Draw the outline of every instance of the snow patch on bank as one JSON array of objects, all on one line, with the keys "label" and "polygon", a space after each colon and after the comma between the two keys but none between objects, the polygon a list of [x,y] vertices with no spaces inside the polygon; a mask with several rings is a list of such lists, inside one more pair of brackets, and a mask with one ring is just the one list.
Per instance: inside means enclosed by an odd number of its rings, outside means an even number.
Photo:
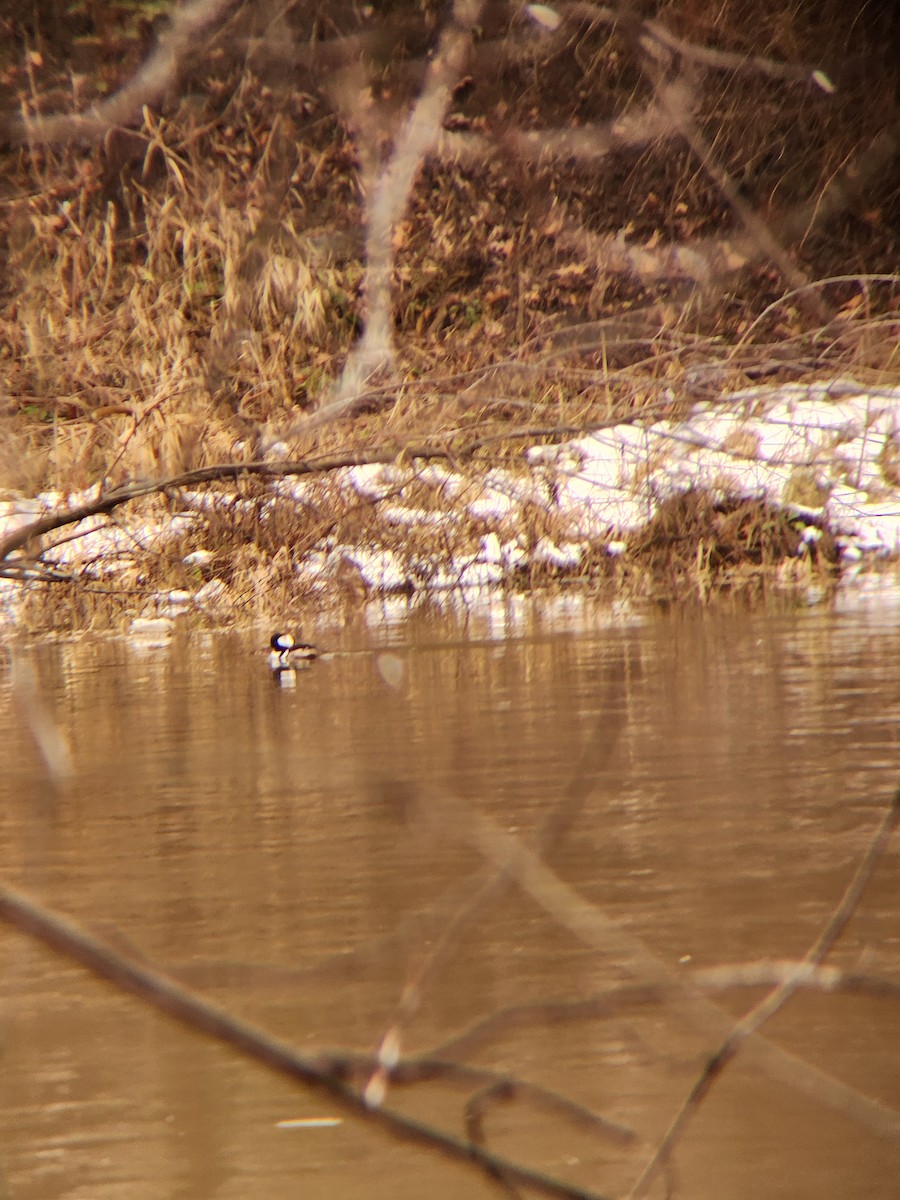
[{"label": "snow patch on bank", "polygon": [[[393,546],[322,543],[299,568],[316,588],[324,589],[353,572],[363,590],[374,593],[491,587],[536,563],[576,572],[589,546],[620,556],[665,501],[691,490],[704,490],[721,499],[760,499],[787,511],[807,527],[803,546],[812,545],[824,526],[835,533],[845,562],[900,555],[900,386],[868,390],[848,379],[829,384],[747,389],[695,408],[685,421],[619,424],[554,446],[535,446],[524,453],[525,472],[494,468],[479,476],[455,471],[441,463],[355,466],[328,476],[330,490],[377,505],[383,523],[394,531]],[[196,511],[221,501],[206,492],[187,497],[195,510],[153,521],[130,522],[126,508],[112,521],[95,517],[51,537],[41,559],[44,567],[101,578],[135,566],[138,551],[197,521]],[[446,532],[473,521],[481,539],[477,549],[441,556],[396,546],[396,538],[419,528],[440,526]],[[0,501],[0,537],[57,508],[64,502],[58,494]],[[155,609],[166,617],[227,600],[225,585],[212,579],[192,595],[158,596]],[[318,482],[311,477],[273,481],[272,496],[308,503]],[[525,506],[545,511],[549,533],[529,545],[522,533]],[[411,483],[432,489],[431,508],[410,500],[407,490]],[[18,579],[1,580],[0,603],[14,604]],[[204,566],[195,552],[187,565]]]},{"label": "snow patch on bank", "polygon": [[651,520],[662,501],[690,490],[706,490],[721,498],[761,499],[834,530],[849,558],[865,552],[897,556],[900,544],[900,388],[846,395],[849,383],[839,388],[845,399],[831,400],[834,388],[783,387],[775,393],[761,388],[735,393],[724,403],[699,407],[681,423],[659,422],[645,427],[620,425],[555,447],[538,447],[528,452],[529,460],[554,478],[557,504],[582,536],[596,538],[613,531],[620,540]]}]

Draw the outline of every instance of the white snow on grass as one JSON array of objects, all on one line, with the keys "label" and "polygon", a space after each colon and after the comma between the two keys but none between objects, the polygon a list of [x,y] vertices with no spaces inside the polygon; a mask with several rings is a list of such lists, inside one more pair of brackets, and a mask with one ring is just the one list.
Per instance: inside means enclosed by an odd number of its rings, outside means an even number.
[{"label": "white snow on grass", "polygon": [[[900,470],[895,474],[891,465],[900,461],[900,388],[850,394],[850,383],[843,384],[840,401],[827,399],[824,388],[755,389],[697,409],[688,419],[677,424],[661,422],[645,427],[621,425],[552,448],[542,447],[528,453],[544,472],[554,473],[558,509],[587,537],[610,531],[617,543],[651,519],[662,501],[692,489],[703,489],[722,497],[763,499],[820,520],[842,536],[844,545],[887,556],[900,552]],[[821,506],[811,507],[789,503],[791,490],[803,478],[821,494]]]},{"label": "white snow on grass", "polygon": [[409,573],[400,557],[391,550],[379,550],[362,547],[354,549],[348,546],[342,552],[337,551],[335,555],[343,565],[350,564],[358,570],[361,581],[370,589],[374,591],[394,592],[408,589],[410,581]]},{"label": "white snow on grass", "polygon": [[[522,471],[493,468],[481,474],[456,472],[444,463],[377,464],[349,467],[327,477],[330,491],[377,504],[386,530],[393,530],[390,546],[328,545],[310,552],[298,570],[320,591],[351,570],[368,591],[385,595],[418,590],[489,588],[536,563],[576,572],[590,546],[618,556],[627,553],[630,538],[653,518],[661,503],[690,490],[705,490],[722,499],[763,499],[808,522],[804,545],[812,545],[824,525],[835,533],[852,577],[868,557],[900,557],[900,387],[869,389],[844,378],[828,384],[746,389],[698,406],[682,422],[624,423],[554,445],[526,449]],[[130,520],[123,508],[112,522],[99,517],[45,538],[44,564],[101,578],[134,563],[137,552],[198,519],[191,512],[145,522]],[[481,545],[456,552],[450,561],[403,546],[404,531],[427,527],[462,528],[466,515],[476,523]],[[0,537],[65,503],[61,497],[49,494],[0,502]],[[158,610],[174,614],[222,599],[223,583],[209,580],[196,595],[158,597]],[[271,494],[306,504],[316,496],[316,478],[273,480]],[[523,534],[525,506],[545,508],[552,532],[529,546]],[[428,510],[409,500],[403,485],[416,483],[434,489]],[[201,511],[227,499],[207,492],[186,496],[187,503]],[[17,582],[7,580],[0,602],[13,603]],[[210,561],[201,549],[188,558],[198,566]],[[236,505],[249,503],[227,496]]]}]

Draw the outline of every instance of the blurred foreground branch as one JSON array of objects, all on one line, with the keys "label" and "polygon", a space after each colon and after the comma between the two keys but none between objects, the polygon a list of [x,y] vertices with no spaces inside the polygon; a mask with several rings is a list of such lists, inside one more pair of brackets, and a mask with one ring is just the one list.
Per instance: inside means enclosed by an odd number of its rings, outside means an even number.
[{"label": "blurred foreground branch", "polygon": [[31,143],[47,145],[99,141],[114,128],[132,126],[140,122],[142,110],[158,105],[175,81],[183,61],[189,56],[196,56],[199,47],[207,42],[212,32],[242,0],[192,0],[184,5],[171,5],[171,27],[161,35],[159,44],[134,77],[112,96],[96,105],[93,111],[86,114],[60,113],[47,116],[31,113],[19,118],[7,119],[5,129],[0,129],[0,139],[13,144]]},{"label": "blurred foreground branch", "polygon": [[368,1105],[362,1095],[316,1059],[302,1055],[293,1046],[240,1019],[147,966],[131,960],[65,918],[45,908],[18,891],[0,885],[0,919],[89,970],[93,974],[190,1029],[226,1045],[263,1066],[339,1103],[347,1112],[378,1127],[395,1138],[433,1150],[450,1159],[471,1166],[491,1180],[504,1180],[506,1185],[527,1186],[539,1194],[569,1200],[605,1200],[600,1194],[573,1186],[509,1160],[396,1111]]},{"label": "blurred foreground branch", "polygon": [[[721,1036],[729,1058],[740,1045],[753,1063],[775,1077],[879,1134],[900,1141],[900,1114],[762,1037],[757,1029],[793,992],[792,978],[779,985],[759,1010],[760,1018],[748,1017],[746,1026],[735,1021],[704,996],[697,993],[621,926],[584,900],[524,844],[478,813],[466,808],[467,820],[461,824],[466,837],[481,854],[515,879],[519,886],[563,927],[599,953],[619,953],[625,966],[641,981],[675,990],[673,1008],[698,1028]],[[815,965],[831,945],[858,904],[859,898],[900,816],[900,793],[898,789],[841,901],[822,934],[795,974],[802,980],[806,965]],[[662,1161],[667,1146],[665,1141],[640,1179],[649,1179]],[[714,1053],[712,1061],[723,1051],[721,1045]]]}]

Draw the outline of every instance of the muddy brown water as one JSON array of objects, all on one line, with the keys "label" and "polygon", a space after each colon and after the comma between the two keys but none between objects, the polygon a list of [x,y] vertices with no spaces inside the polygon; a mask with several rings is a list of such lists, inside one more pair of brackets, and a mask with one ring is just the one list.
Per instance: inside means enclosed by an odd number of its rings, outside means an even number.
[{"label": "muddy brown water", "polygon": [[[580,603],[483,605],[450,614],[393,611],[315,633],[334,652],[285,688],[269,677],[261,635],[180,635],[164,646],[88,640],[15,650],[34,667],[42,699],[70,744],[75,775],[58,789],[50,785],[5,672],[0,678],[0,857],[4,879],[99,933],[176,973],[193,987],[310,1053],[323,1047],[370,1052],[390,1023],[405,982],[438,941],[484,864],[468,837],[474,810],[518,838],[533,839],[566,801],[570,822],[546,860],[580,896],[642,943],[667,971],[802,955],[828,919],[900,780],[900,602],[791,613],[616,616]],[[340,1109],[149,1012],[17,933],[1,932],[0,1173],[13,1197],[407,1197],[496,1195],[480,1178],[349,1118],[324,1125],[283,1123],[342,1116]],[[616,943],[588,944],[515,886],[479,910],[430,979],[404,1037],[405,1052],[430,1051],[479,1019],[514,1006],[552,1002],[556,1020],[499,1021],[465,1061],[550,1090],[636,1131],[637,1142],[624,1146],[526,1092],[486,1108],[484,1131],[492,1149],[604,1195],[626,1194],[715,1042],[703,1020],[650,1003],[604,1014],[572,1006],[642,973]],[[900,1060],[900,1002],[884,997],[801,994],[766,1028],[771,1041],[861,1095],[884,1120],[859,1118],[739,1057],[712,1090],[675,1150],[672,1186],[684,1198],[900,1196]],[[900,981],[900,846],[895,836],[830,962]],[[389,1103],[460,1133],[469,1084],[449,1079],[390,1091]],[[763,993],[731,990],[717,1001],[737,1014]]]}]

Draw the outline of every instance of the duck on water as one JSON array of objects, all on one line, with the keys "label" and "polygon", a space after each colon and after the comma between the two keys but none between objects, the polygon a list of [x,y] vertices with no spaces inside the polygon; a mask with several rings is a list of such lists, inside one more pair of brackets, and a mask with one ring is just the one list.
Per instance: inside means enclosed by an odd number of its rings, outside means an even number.
[{"label": "duck on water", "polygon": [[317,647],[311,644],[297,641],[293,633],[288,631],[274,633],[271,638],[270,643],[269,665],[272,670],[277,672],[302,668],[318,657],[320,653]]}]

